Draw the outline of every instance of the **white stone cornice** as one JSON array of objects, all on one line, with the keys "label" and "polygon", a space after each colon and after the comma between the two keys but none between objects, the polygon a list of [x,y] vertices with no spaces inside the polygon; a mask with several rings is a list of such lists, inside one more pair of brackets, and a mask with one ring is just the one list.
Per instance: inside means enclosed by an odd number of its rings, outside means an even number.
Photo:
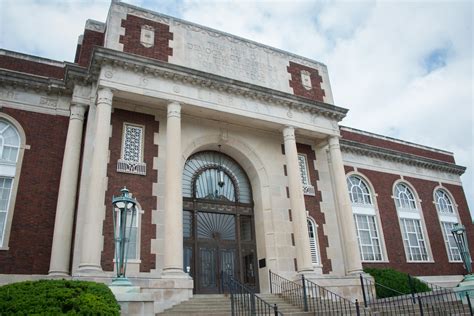
[{"label": "white stone cornice", "polygon": [[114,67],[147,75],[153,77],[159,77],[172,80],[178,83],[189,84],[228,93],[247,98],[269,102],[284,107],[328,118],[332,120],[339,121],[344,118],[348,110],[340,107],[325,103],[307,99],[283,92],[235,80],[200,71],[181,66],[147,58],[116,51],[104,48],[96,48],[91,66],[90,73],[94,77],[98,75],[103,67],[107,65]]},{"label": "white stone cornice", "polygon": [[413,165],[429,169],[437,170],[454,174],[461,175],[465,172],[466,168],[452,163],[437,160],[397,151],[360,143],[343,139],[340,142],[342,151],[360,154],[366,156],[375,157],[391,161],[403,163],[409,165]]}]

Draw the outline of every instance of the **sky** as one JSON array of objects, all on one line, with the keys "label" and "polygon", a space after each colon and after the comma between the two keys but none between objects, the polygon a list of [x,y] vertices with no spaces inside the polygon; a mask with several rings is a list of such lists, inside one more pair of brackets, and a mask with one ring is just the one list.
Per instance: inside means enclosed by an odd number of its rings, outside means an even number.
[{"label": "sky", "polygon": [[[335,104],[350,110],[342,125],[364,130],[454,152],[457,164],[468,167],[462,179],[466,196],[472,213],[474,213],[474,156],[473,39],[474,6],[471,0],[365,1],[316,1],[292,0],[268,1],[140,0],[128,0],[124,2],[200,24],[259,42],[322,62],[328,67]],[[105,21],[110,1],[102,0],[0,0],[0,47],[11,50],[63,61],[73,61],[78,36],[83,32],[86,19]]]}]

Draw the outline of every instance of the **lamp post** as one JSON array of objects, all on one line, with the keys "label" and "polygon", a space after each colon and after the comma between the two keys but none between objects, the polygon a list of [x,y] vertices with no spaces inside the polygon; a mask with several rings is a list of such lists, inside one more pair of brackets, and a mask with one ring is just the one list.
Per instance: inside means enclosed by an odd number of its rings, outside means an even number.
[{"label": "lamp post", "polygon": [[460,224],[456,224],[451,230],[451,232],[453,236],[460,253],[461,258],[468,273],[469,274],[473,273],[472,272],[472,262],[469,250],[468,242],[466,234],[465,227],[464,226]]},{"label": "lamp post", "polygon": [[472,273],[472,262],[470,254],[468,242],[466,234],[466,230],[464,226],[460,224],[456,224],[451,230],[452,234],[461,256],[464,266],[467,271],[467,274],[454,290],[462,300],[466,304],[468,299],[472,302],[472,298],[474,297],[474,276]]},{"label": "lamp post", "polygon": [[125,186],[121,191],[121,195],[117,197],[113,196],[112,199],[115,249],[115,256],[117,275],[112,281],[112,285],[117,286],[132,286],[131,282],[126,277],[126,268],[128,256],[128,247],[131,231],[136,215],[136,206],[137,202],[135,198],[132,197],[128,189]]}]

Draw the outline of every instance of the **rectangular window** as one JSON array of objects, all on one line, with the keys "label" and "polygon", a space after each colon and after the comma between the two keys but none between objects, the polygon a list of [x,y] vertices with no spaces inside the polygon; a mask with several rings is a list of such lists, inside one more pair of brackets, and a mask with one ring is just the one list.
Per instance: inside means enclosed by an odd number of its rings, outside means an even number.
[{"label": "rectangular window", "polygon": [[12,178],[0,177],[0,246],[4,245],[3,244],[4,234],[5,230],[5,226],[7,219],[7,214],[9,206],[10,200],[11,191],[13,180]]},{"label": "rectangular window", "polygon": [[298,154],[298,161],[303,189],[305,195],[308,195],[315,196],[315,190],[310,181],[309,172],[308,168],[306,155],[302,154]]},{"label": "rectangular window", "polygon": [[[140,215],[137,210],[137,213],[133,219],[133,222],[131,227],[130,236],[128,247],[128,254],[127,258],[130,259],[138,259],[138,248],[137,250],[138,242],[138,216],[141,216]],[[129,227],[131,219],[129,216],[128,219],[129,223],[127,223],[127,227]]]},{"label": "rectangular window", "polygon": [[356,231],[361,255],[361,259],[364,261],[383,261],[382,255],[379,234],[378,234],[375,216],[355,214],[354,217],[356,227]]},{"label": "rectangular window", "polygon": [[455,223],[451,222],[441,222],[443,231],[444,238],[447,250],[449,261],[459,262],[463,261],[462,260],[460,253],[453,236],[450,230],[454,227]]},{"label": "rectangular window", "polygon": [[401,218],[401,222],[402,232],[404,244],[408,258],[408,261],[428,261],[428,255],[425,241],[421,227],[420,219],[413,219]]},{"label": "rectangular window", "polygon": [[122,152],[121,157],[118,161],[117,166],[117,172],[129,173],[142,175],[146,175],[146,164],[144,163],[143,154],[144,148],[143,144],[144,140],[144,126],[141,126],[128,123],[124,123],[123,131],[122,144]]}]

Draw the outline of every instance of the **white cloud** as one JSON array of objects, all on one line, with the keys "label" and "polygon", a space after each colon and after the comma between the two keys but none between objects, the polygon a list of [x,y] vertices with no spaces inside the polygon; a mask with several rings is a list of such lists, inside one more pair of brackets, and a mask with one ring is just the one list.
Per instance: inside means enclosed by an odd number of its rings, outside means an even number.
[{"label": "white cloud", "polygon": [[[336,104],[350,109],[349,115],[342,124],[443,149],[454,152],[458,164],[468,166],[468,172],[462,177],[467,198],[474,212],[473,139],[473,5],[471,1],[406,1],[402,2],[382,1],[231,1],[165,0],[161,1],[129,0],[133,4],[188,20],[321,61],[328,66]],[[1,31],[0,44],[4,48],[27,52],[61,60],[72,60],[78,35],[82,32],[87,17],[105,22],[109,1],[24,1],[4,0],[0,2]],[[429,56],[441,58],[435,66]]]}]

